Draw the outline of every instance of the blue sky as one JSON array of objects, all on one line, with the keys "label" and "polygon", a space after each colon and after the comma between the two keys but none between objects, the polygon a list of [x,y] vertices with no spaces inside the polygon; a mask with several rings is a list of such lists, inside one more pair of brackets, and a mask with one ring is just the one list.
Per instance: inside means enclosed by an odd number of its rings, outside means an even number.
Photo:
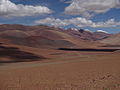
[{"label": "blue sky", "polygon": [[92,31],[100,30],[104,30],[111,33],[115,33],[120,32],[120,0],[0,0],[0,24],[16,24],[35,25],[42,24],[46,25],[50,25],[59,27],[68,28],[72,27],[88,29]]}]

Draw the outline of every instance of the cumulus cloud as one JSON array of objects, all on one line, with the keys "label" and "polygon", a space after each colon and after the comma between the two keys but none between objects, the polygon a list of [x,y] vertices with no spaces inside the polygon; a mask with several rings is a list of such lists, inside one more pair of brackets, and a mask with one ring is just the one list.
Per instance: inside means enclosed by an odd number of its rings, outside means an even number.
[{"label": "cumulus cloud", "polygon": [[42,19],[40,20],[36,20],[35,23],[38,24],[45,24],[54,26],[58,27],[62,26],[66,26],[70,24],[68,23],[64,20],[52,18],[47,17],[49,18]]},{"label": "cumulus cloud", "polygon": [[65,8],[65,12],[66,14],[75,15],[81,15],[88,18],[94,15],[94,14],[103,13],[107,12],[108,11],[112,8],[120,8],[120,0],[72,0],[72,2],[69,6]]},{"label": "cumulus cloud", "polygon": [[12,16],[30,16],[37,15],[46,14],[50,14],[52,12],[48,7],[42,6],[34,6],[30,5],[16,4],[12,2],[9,0],[0,0],[0,16],[7,16],[5,17]]},{"label": "cumulus cloud", "polygon": [[61,27],[71,25],[73,25],[77,27],[94,27],[92,28],[104,27],[108,28],[111,27],[115,27],[120,26],[120,22],[116,21],[114,20],[116,19],[110,19],[106,21],[102,22],[94,22],[91,20],[85,18],[79,17],[68,19],[61,19],[49,18],[49,17],[44,19],[38,20],[35,21],[36,24],[40,24],[51,25],[57,27]]}]

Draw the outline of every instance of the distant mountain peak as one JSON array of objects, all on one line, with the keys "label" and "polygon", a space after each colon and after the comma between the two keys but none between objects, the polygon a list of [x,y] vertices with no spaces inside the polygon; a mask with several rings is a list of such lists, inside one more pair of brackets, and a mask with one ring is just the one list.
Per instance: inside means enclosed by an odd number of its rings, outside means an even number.
[{"label": "distant mountain peak", "polygon": [[71,30],[79,31],[78,30],[77,28],[71,28]]},{"label": "distant mountain peak", "polygon": [[98,30],[95,32],[107,33],[108,35],[108,32],[103,30]]},{"label": "distant mountain peak", "polygon": [[80,29],[79,32],[82,33],[86,30],[83,29]]},{"label": "distant mountain peak", "polygon": [[93,33],[91,30],[87,29],[84,30],[87,32]]}]

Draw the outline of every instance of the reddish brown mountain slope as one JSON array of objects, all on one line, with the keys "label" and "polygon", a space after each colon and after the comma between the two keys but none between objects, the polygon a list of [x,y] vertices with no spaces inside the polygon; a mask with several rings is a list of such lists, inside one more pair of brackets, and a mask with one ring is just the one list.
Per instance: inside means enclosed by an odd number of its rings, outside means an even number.
[{"label": "reddish brown mountain slope", "polygon": [[0,25],[0,39],[2,42],[6,42],[6,41],[13,44],[28,46],[33,47],[52,48],[75,47],[93,47],[97,45],[96,40],[99,40],[109,36],[109,34],[101,33],[94,33],[87,31],[80,29],[82,30],[70,30],[72,29],[67,30],[46,26],[41,25],[39,26],[29,26],[19,25],[15,25],[3,24],[5,25]]},{"label": "reddish brown mountain slope", "polygon": [[114,45],[119,46],[120,46],[120,33],[113,35],[108,38],[102,40],[99,42],[106,44],[116,46]]},{"label": "reddish brown mountain slope", "polygon": [[69,29],[67,30],[63,30],[63,32],[65,32],[75,37],[77,37],[84,40],[90,40],[94,41],[103,39],[108,37],[112,35],[107,33],[101,32],[92,32],[81,29],[79,30],[73,30]]}]

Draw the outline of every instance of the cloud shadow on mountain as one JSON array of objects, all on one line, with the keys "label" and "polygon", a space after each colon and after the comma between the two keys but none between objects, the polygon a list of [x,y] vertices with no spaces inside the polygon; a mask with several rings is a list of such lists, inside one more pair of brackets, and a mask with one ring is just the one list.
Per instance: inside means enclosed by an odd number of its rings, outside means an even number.
[{"label": "cloud shadow on mountain", "polygon": [[40,60],[45,59],[45,57],[36,55],[32,53],[19,50],[19,48],[13,47],[8,47],[0,45],[0,57],[3,58],[1,57],[5,58],[9,58],[12,60],[0,60],[0,63],[9,63],[22,62],[26,62]]},{"label": "cloud shadow on mountain", "polygon": [[59,48],[58,50],[71,51],[75,51],[88,52],[113,52],[119,50],[120,50],[120,49],[97,49],[85,48],[81,49],[71,48]]}]

